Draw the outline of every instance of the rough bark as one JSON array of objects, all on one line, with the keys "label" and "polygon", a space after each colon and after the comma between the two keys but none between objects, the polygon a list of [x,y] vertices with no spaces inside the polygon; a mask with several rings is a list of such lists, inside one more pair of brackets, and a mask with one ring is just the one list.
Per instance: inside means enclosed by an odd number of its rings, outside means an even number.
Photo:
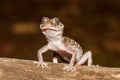
[{"label": "rough bark", "polygon": [[27,60],[16,59],[6,58],[0,58],[0,80],[120,80],[120,68],[116,68],[100,67],[96,67],[80,66],[76,66],[77,70],[74,72],[69,72],[62,69],[65,66],[63,65],[65,64],[61,63],[56,64],[48,62],[48,67],[46,68],[36,67],[35,61]]}]

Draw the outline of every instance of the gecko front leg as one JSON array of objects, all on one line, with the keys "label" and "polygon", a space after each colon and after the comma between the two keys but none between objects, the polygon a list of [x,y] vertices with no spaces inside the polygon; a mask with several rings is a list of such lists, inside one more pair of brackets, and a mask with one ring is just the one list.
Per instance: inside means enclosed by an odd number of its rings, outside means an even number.
[{"label": "gecko front leg", "polygon": [[76,70],[76,69],[77,68],[73,67],[75,62],[75,56],[77,55],[73,54],[71,60],[70,59],[70,64],[68,65],[64,65],[66,66],[62,69],[66,69],[68,71],[72,71],[72,72]]},{"label": "gecko front leg", "polygon": [[72,72],[76,70],[76,69],[77,68],[73,67],[75,63],[76,57],[76,53],[75,52],[73,53],[69,52],[67,53],[72,54],[71,61],[70,59],[70,64],[68,65],[64,65],[66,66],[62,69],[66,69],[68,71],[72,71]]},{"label": "gecko front leg", "polygon": [[39,61],[37,67],[41,66],[43,69],[43,67],[47,67],[48,64],[43,61],[43,57],[42,54],[46,52],[47,50],[48,52],[48,45],[43,46],[41,49],[38,50],[38,59]]}]

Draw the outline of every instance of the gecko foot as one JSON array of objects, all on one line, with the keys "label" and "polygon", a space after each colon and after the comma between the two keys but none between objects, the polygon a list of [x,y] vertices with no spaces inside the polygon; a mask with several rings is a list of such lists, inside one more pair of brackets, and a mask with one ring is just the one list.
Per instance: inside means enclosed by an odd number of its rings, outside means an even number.
[{"label": "gecko foot", "polygon": [[98,65],[91,65],[91,67],[100,67],[100,65],[96,64]]},{"label": "gecko foot", "polygon": [[63,69],[69,71],[73,71],[71,72],[76,71],[76,68],[69,65],[65,65]]},{"label": "gecko foot", "polygon": [[42,68],[47,67],[48,67],[48,63],[44,62],[38,62],[38,63],[37,67],[41,66]]}]

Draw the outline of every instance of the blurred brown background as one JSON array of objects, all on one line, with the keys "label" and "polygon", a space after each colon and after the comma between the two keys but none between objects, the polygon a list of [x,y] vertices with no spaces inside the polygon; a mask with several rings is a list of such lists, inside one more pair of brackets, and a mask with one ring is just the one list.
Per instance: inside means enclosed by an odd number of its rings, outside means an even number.
[{"label": "blurred brown background", "polygon": [[[15,58],[26,59],[37,60],[37,50],[47,43],[46,38],[45,40],[44,36],[39,28],[39,23],[40,25],[41,18],[45,16],[51,18],[55,17],[59,17],[61,21],[65,26],[64,35],[74,39],[81,44],[82,47],[85,53],[87,50],[91,50],[93,53],[93,60],[94,64],[98,64],[102,66],[116,67],[120,67],[120,15],[120,0],[0,0],[0,57],[6,57]],[[44,60],[47,61],[51,61],[51,53],[50,51],[44,54]]]}]

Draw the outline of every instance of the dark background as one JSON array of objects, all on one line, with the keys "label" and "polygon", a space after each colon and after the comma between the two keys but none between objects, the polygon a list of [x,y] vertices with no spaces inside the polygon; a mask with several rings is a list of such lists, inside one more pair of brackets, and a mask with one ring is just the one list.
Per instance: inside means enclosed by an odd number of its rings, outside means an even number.
[{"label": "dark background", "polygon": [[[47,43],[47,42],[40,30],[39,27],[42,17],[46,16],[47,17],[51,18],[55,17],[59,17],[61,21],[65,26],[64,35],[74,39],[78,42],[79,42],[85,52],[90,49],[93,53],[93,60],[94,64],[98,64],[102,66],[116,67],[120,67],[120,15],[120,0],[0,0],[0,57],[4,57],[15,58],[24,59],[37,60],[37,50]],[[52,61],[51,58],[51,51],[50,51],[46,53],[45,52],[44,59],[46,61]]]}]

